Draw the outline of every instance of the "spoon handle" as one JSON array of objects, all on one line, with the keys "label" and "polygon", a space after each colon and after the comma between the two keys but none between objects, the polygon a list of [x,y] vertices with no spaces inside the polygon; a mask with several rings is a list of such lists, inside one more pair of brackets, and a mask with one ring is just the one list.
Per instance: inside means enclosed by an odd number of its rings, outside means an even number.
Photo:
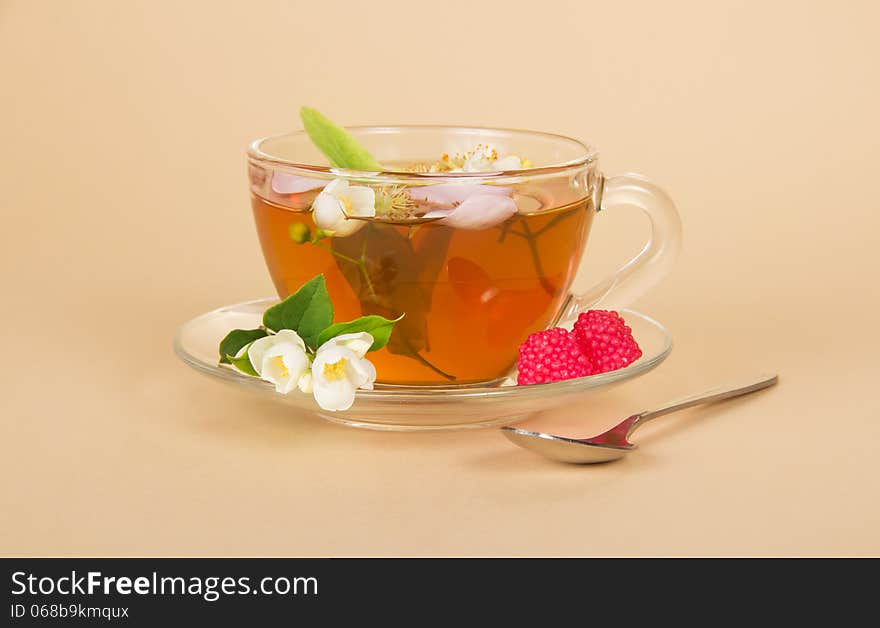
[{"label": "spoon handle", "polygon": [[655,418],[680,410],[702,404],[709,403],[754,392],[776,384],[778,380],[778,375],[761,374],[762,375],[738,382],[732,385],[724,385],[671,402],[657,409],[640,413],[632,423],[628,431],[627,437],[643,424]]}]

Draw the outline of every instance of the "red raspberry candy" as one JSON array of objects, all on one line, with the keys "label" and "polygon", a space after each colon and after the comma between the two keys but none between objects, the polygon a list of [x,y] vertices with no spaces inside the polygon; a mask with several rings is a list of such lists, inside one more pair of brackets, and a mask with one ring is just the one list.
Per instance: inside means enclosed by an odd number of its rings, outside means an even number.
[{"label": "red raspberry candy", "polygon": [[531,334],[519,347],[519,358],[517,363],[518,373],[517,383],[521,385],[542,383],[582,377],[592,374],[590,363],[573,334],[562,328],[555,328]]},{"label": "red raspberry candy", "polygon": [[572,332],[589,360],[592,374],[603,373],[625,367],[639,358],[642,352],[632,335],[631,330],[617,312],[602,310],[591,310],[580,314]]}]

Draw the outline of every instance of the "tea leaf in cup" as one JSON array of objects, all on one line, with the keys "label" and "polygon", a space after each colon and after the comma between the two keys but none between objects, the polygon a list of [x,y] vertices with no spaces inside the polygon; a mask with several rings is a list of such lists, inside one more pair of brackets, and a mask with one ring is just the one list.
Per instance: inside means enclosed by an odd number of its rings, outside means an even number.
[{"label": "tea leaf in cup", "polygon": [[230,332],[221,342],[219,346],[220,359],[220,363],[233,363],[233,357],[237,355],[241,349],[255,340],[268,335],[268,333],[265,329],[259,328],[258,329],[246,330],[236,329]]},{"label": "tea leaf in cup", "polygon": [[395,324],[402,319],[404,314],[393,321],[378,315],[368,315],[348,322],[336,323],[322,331],[318,338],[317,343],[319,347],[332,338],[344,334],[367,332],[372,335],[374,342],[368,351],[375,351],[384,347],[388,341]]},{"label": "tea leaf in cup", "polygon": [[333,307],[327,290],[324,276],[321,274],[304,284],[298,291],[264,312],[263,323],[266,328],[276,331],[283,329],[290,329],[296,331],[309,347],[316,348],[319,334],[325,329],[331,325],[333,318]]},{"label": "tea leaf in cup", "polygon": [[314,144],[328,159],[333,167],[364,171],[376,172],[384,170],[381,165],[352,135],[328,119],[316,110],[309,107],[301,107],[300,114],[305,130]]}]

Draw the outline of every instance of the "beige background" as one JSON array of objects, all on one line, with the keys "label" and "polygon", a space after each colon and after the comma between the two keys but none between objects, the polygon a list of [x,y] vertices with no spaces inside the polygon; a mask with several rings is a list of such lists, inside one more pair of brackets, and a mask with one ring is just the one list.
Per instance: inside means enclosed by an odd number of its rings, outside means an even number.
[{"label": "beige background", "polygon": [[[877,390],[878,150],[880,11],[876,2],[456,2],[337,3],[327,2],[6,2],[0,3],[0,188],[2,192],[2,443],[0,451],[0,552],[17,555],[536,555],[879,555],[880,403]],[[248,139],[297,127],[295,110],[309,103],[345,124],[456,122],[545,129],[587,139],[601,148],[605,172],[640,171],[660,182],[679,204],[685,227],[685,250],[670,279],[638,305],[671,327],[677,347],[661,369],[600,397],[591,408],[575,408],[532,422],[539,427],[587,436],[631,412],[739,374],[777,369],[782,384],[755,397],[672,417],[640,432],[641,450],[627,461],[593,469],[557,465],[514,448],[494,431],[416,435],[355,431],[291,415],[288,409],[225,387],[186,368],[170,351],[175,326],[206,309],[271,293],[248,209],[243,152]],[[637,216],[600,215],[588,253],[611,268],[636,248],[646,229]]]}]

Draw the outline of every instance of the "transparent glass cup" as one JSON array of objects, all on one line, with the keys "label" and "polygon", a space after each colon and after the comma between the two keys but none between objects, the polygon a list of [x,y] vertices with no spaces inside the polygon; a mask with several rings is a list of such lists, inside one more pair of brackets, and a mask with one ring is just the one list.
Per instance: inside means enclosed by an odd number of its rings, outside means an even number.
[{"label": "transparent glass cup", "polygon": [[[431,126],[396,126],[348,128],[383,166],[381,173],[332,168],[303,131],[254,141],[248,153],[252,207],[264,258],[280,298],[287,296],[318,274],[324,274],[338,322],[373,314],[400,319],[387,347],[370,355],[381,384],[424,386],[484,386],[509,376],[515,367],[519,344],[532,332],[572,322],[579,312],[594,306],[618,310],[634,301],[666,274],[680,247],[680,221],[671,199],[645,177],[633,174],[604,178],[599,168],[597,152],[572,138],[538,132],[486,128]],[[595,214],[622,206],[640,208],[651,221],[651,236],[641,252],[606,279],[582,294],[569,291],[580,264]],[[513,163],[530,167],[512,170],[450,171],[448,164],[477,147],[492,147],[499,157],[517,155]]]}]

